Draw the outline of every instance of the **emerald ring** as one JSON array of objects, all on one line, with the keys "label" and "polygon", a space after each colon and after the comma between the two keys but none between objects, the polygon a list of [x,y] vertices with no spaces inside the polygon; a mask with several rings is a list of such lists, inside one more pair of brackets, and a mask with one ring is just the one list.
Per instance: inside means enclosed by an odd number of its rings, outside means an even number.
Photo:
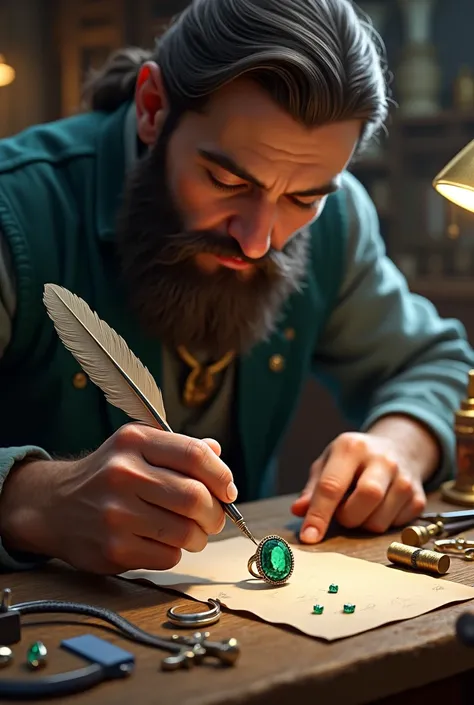
[{"label": "emerald ring", "polygon": [[269,535],[260,541],[255,554],[251,556],[248,562],[248,570],[251,575],[258,579],[262,579],[266,582],[273,585],[281,585],[287,582],[294,570],[294,557],[289,544],[282,537],[275,535]]}]

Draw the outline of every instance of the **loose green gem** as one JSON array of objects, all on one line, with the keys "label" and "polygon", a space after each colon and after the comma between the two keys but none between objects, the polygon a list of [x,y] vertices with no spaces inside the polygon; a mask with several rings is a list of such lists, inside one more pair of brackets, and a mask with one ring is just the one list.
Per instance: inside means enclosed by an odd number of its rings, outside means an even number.
[{"label": "loose green gem", "polygon": [[313,606],[313,613],[319,615],[321,615],[322,614],[324,610],[324,606],[318,604]]},{"label": "loose green gem", "polygon": [[37,669],[41,667],[46,664],[47,654],[47,650],[43,643],[38,641],[31,645],[27,652],[27,663],[29,667],[33,669]]},{"label": "loose green gem", "polygon": [[275,582],[285,581],[291,574],[293,567],[293,559],[291,551],[284,541],[273,537],[266,540],[261,544],[260,551],[260,557],[261,569],[263,573],[270,581]]},{"label": "loose green gem", "polygon": [[338,591],[338,585],[334,584],[330,584],[328,592],[331,593],[337,593]]},{"label": "loose green gem", "polygon": [[343,608],[343,612],[347,614],[351,614],[355,612],[355,605],[350,603],[346,603]]}]

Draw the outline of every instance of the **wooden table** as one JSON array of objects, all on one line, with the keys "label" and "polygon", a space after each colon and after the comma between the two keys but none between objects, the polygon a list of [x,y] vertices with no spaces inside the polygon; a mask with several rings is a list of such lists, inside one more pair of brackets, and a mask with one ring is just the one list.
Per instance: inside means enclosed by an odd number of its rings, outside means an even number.
[{"label": "wooden table", "polygon": [[[386,626],[354,637],[328,643],[252,619],[225,613],[217,625],[210,628],[212,636],[219,639],[235,636],[241,644],[241,657],[235,668],[225,669],[203,666],[188,671],[165,673],[159,669],[162,652],[133,644],[71,616],[66,626],[61,621],[66,616],[48,617],[45,625],[42,616],[24,618],[23,641],[14,647],[15,661],[0,677],[39,677],[25,672],[24,662],[27,646],[36,639],[44,641],[49,648],[50,660],[45,674],[78,668],[79,660],[58,648],[61,639],[92,631],[136,654],[136,669],[130,678],[103,684],[87,692],[60,700],[78,705],[103,705],[173,703],[177,705],[285,704],[306,702],[321,705],[356,705],[377,701],[385,705],[419,703],[460,703],[462,679],[474,665],[474,651],[459,645],[455,639],[455,620],[471,606],[464,604],[446,607],[411,620]],[[91,576],[79,573],[60,563],[52,563],[41,571],[0,576],[0,586],[13,588],[13,602],[46,598],[82,601],[111,608],[147,630],[169,636],[169,630],[163,627],[166,611],[174,603],[195,607],[196,603],[176,594],[122,579]],[[277,532],[292,541],[297,524],[289,512],[291,497],[283,497],[241,507],[256,535]],[[398,538],[398,533],[377,537],[349,534],[330,538],[314,550],[330,550],[383,563],[389,542]],[[468,584],[474,582],[474,565],[454,558],[447,578]],[[430,502],[430,508],[448,508],[434,496]],[[229,526],[222,536],[236,535],[235,527]]]}]

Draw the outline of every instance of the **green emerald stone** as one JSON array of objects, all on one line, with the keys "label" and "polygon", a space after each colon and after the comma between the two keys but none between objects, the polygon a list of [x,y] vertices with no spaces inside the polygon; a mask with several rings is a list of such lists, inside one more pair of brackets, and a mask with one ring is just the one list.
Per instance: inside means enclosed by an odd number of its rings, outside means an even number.
[{"label": "green emerald stone", "polygon": [[286,544],[281,540],[272,537],[263,543],[260,550],[260,559],[262,571],[267,578],[273,582],[277,582],[286,580],[292,572],[293,562],[291,552]]},{"label": "green emerald stone", "polygon": [[36,669],[42,666],[46,663],[47,650],[43,643],[38,641],[31,645],[27,652],[27,663],[30,668]]},{"label": "green emerald stone", "polygon": [[318,604],[313,606],[313,613],[319,615],[321,615],[322,614],[324,610],[324,606]]},{"label": "green emerald stone", "polygon": [[334,584],[331,584],[329,587],[329,593],[334,593],[334,594],[338,592],[338,585]]},{"label": "green emerald stone", "polygon": [[343,612],[347,614],[351,614],[355,612],[355,605],[350,603],[346,603],[343,608]]}]

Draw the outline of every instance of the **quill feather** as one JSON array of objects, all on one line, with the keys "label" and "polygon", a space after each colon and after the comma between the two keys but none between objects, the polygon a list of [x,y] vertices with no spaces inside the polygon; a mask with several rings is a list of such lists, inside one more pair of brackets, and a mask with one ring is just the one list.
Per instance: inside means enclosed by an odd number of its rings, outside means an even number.
[{"label": "quill feather", "polygon": [[[105,395],[108,402],[122,410],[131,418],[151,426],[158,427],[169,432],[173,432],[167,423],[161,391],[149,371],[131,351],[123,338],[118,334],[94,312],[90,308],[85,301],[65,288],[49,283],[44,286],[43,300],[58,335],[65,347],[70,351],[94,384],[98,386]],[[248,528],[241,513],[233,503],[220,502],[225,512],[247,538],[257,545],[257,541]]]},{"label": "quill feather", "polygon": [[64,345],[72,354],[92,381],[103,391],[108,402],[122,410],[133,419],[167,431],[172,431],[166,421],[166,416],[161,392],[150,372],[132,352],[122,337],[118,334],[94,312],[90,308],[84,300],[63,287],[47,283],[44,288],[43,300],[58,335]]}]

